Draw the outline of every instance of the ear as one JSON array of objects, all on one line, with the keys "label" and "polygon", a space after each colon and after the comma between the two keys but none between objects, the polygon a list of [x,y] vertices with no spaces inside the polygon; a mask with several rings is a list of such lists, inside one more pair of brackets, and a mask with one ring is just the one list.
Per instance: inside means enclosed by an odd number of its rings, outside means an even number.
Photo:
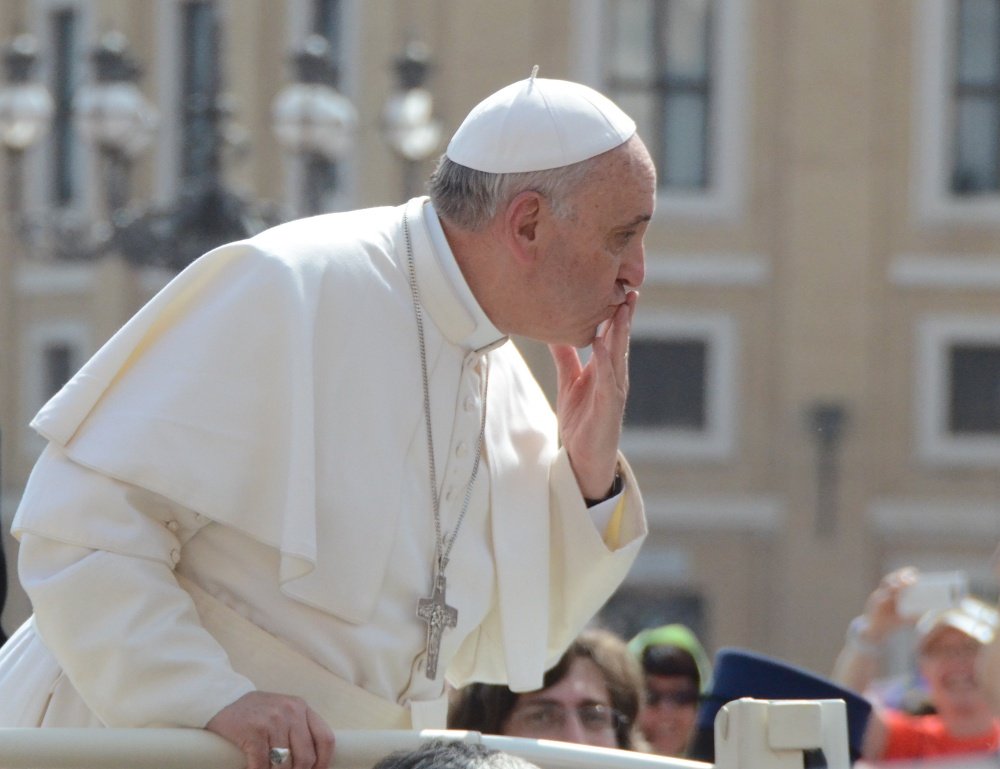
[{"label": "ear", "polygon": [[517,259],[525,261],[533,261],[539,251],[542,221],[546,210],[546,202],[537,191],[524,191],[515,196],[507,205],[504,218],[505,236],[512,251]]}]

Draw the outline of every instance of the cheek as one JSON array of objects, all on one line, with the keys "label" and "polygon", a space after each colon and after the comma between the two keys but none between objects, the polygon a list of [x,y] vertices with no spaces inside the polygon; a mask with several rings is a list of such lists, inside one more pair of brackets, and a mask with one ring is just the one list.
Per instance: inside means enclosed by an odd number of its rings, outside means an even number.
[{"label": "cheek", "polygon": [[694,728],[697,718],[697,709],[692,708],[683,709],[681,716],[681,721],[684,730],[689,731]]}]

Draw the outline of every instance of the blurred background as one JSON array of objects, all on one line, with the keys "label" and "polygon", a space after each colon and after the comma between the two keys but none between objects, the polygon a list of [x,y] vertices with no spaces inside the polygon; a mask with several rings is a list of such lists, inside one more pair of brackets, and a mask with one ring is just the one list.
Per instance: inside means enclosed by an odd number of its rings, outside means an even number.
[{"label": "blurred background", "polygon": [[[30,611],[13,575],[17,547],[8,530],[28,473],[43,444],[26,425],[40,406],[169,278],[205,250],[279,221],[320,212],[399,203],[417,194],[452,132],[475,102],[540,65],[540,76],[581,80],[607,93],[635,117],[659,171],[658,209],[647,236],[647,277],[635,323],[624,447],[643,487],[652,532],[627,582],[605,609],[600,620],[627,636],[645,626],[680,620],[694,628],[709,649],[738,644],[828,673],[848,623],[883,574],[907,562],[926,570],[966,570],[979,596],[997,598],[989,559],[1000,537],[1000,0],[167,0],[4,0],[0,6],[0,144],[4,214],[0,236],[0,505],[10,585],[1,621],[9,635]],[[550,395],[555,376],[545,348],[517,341]]]}]

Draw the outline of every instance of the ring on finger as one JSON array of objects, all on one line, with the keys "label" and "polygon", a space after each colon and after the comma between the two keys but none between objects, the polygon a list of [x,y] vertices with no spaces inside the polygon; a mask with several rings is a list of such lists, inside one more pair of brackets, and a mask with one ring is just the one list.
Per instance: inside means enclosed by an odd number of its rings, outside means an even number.
[{"label": "ring on finger", "polygon": [[270,749],[269,754],[269,761],[272,766],[279,766],[284,764],[291,758],[291,751],[287,748],[275,747]]}]

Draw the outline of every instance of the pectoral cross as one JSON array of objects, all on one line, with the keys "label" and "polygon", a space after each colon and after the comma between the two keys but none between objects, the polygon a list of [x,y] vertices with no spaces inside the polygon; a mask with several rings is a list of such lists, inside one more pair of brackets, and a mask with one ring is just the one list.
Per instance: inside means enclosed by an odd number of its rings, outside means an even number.
[{"label": "pectoral cross", "polygon": [[445,598],[446,580],[443,569],[439,569],[435,579],[434,589],[430,597],[419,599],[416,615],[427,623],[427,631],[426,652],[427,656],[426,669],[426,676],[431,680],[435,679],[442,636],[444,629],[456,627],[458,612],[456,608],[447,605]]}]

